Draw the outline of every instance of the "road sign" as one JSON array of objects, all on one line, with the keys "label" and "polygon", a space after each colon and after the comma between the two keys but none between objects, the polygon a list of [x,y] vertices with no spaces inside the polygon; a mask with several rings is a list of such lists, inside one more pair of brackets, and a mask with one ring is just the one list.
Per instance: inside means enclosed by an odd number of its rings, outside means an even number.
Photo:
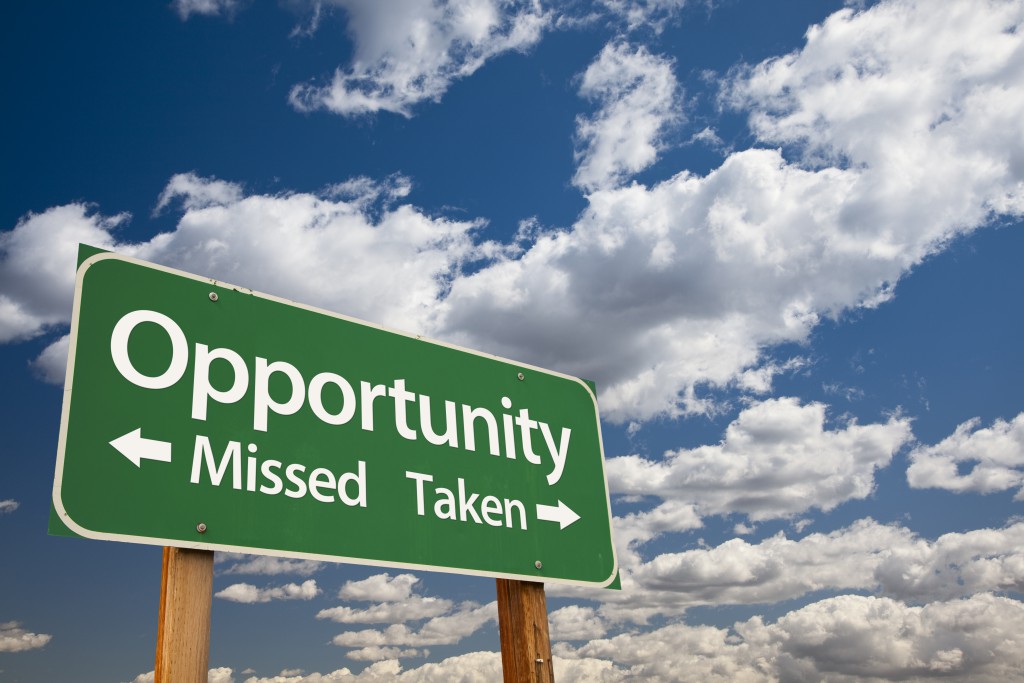
[{"label": "road sign", "polygon": [[415,568],[508,578],[599,586],[610,584],[617,572],[597,406],[592,388],[575,378],[383,328],[346,317],[115,254],[101,253],[86,258],[78,270],[69,359],[53,496],[55,514],[72,532],[90,538]]}]

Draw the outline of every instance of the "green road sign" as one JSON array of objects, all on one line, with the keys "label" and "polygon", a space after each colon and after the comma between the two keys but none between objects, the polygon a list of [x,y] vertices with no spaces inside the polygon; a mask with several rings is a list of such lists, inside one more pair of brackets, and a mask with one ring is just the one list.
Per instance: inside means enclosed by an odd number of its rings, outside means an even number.
[{"label": "green road sign", "polygon": [[78,272],[53,501],[57,517],[73,532],[90,538],[414,568],[583,585],[607,586],[617,574],[597,407],[593,391],[579,379],[390,330],[320,310],[114,254],[100,253],[85,259]]}]

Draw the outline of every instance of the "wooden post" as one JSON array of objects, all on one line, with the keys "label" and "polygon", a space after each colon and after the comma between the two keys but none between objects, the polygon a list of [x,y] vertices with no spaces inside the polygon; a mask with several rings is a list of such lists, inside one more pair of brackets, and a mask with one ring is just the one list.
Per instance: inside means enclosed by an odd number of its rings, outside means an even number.
[{"label": "wooden post", "polygon": [[164,547],[155,668],[155,683],[207,683],[208,670],[213,569],[213,551]]},{"label": "wooden post", "polygon": [[497,596],[503,677],[504,683],[553,683],[554,679],[549,638],[547,610],[543,583],[497,579]]}]

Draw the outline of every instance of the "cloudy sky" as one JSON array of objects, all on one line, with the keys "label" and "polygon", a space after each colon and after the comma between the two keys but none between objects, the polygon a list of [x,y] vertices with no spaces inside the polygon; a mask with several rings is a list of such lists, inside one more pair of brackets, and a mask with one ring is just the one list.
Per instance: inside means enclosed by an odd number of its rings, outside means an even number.
[{"label": "cloudy sky", "polygon": [[[1024,290],[1024,3],[1020,0],[654,0],[551,3],[539,0],[177,0],[165,3],[6,3],[2,11],[6,133],[0,211],[0,349],[3,446],[0,450],[0,679],[21,682],[133,683],[151,680],[160,576],[160,548],[47,536],[77,245],[82,242],[405,330],[594,380],[598,387],[623,591],[547,588],[558,681],[1004,681],[1024,678],[1024,353],[1021,342]],[[210,680],[222,683],[496,680],[501,674],[492,579],[217,553]]]}]

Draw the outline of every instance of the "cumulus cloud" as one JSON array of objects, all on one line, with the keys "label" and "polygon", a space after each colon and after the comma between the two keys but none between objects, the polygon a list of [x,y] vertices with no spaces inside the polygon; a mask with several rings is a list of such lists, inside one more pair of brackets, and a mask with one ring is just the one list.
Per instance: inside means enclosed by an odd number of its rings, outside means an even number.
[{"label": "cumulus cloud", "polygon": [[53,637],[48,634],[38,634],[27,631],[20,627],[19,621],[0,622],[0,652],[19,652],[43,648]]},{"label": "cumulus cloud", "polygon": [[171,6],[178,14],[182,21],[187,21],[191,15],[210,16],[232,16],[239,7],[239,0],[173,0]]},{"label": "cumulus cloud", "polygon": [[587,191],[612,187],[655,162],[664,134],[682,118],[678,108],[678,87],[671,60],[651,54],[643,47],[633,48],[624,43],[609,43],[583,74],[579,91],[581,95],[599,103],[599,109],[593,116],[577,118],[578,164],[573,183]]},{"label": "cumulus cloud", "polygon": [[393,577],[388,573],[382,573],[357,581],[347,581],[340,590],[338,596],[343,599],[351,600],[381,602],[392,602],[406,600],[412,595],[413,587],[421,580],[413,574],[401,574]]},{"label": "cumulus cloud", "polygon": [[18,501],[11,499],[7,499],[5,500],[0,500],[0,514],[4,514],[14,512],[18,508],[20,504]]},{"label": "cumulus cloud", "polygon": [[404,624],[394,624],[382,630],[369,629],[343,632],[331,640],[337,646],[356,648],[395,646],[404,647],[418,647],[455,644],[497,619],[497,607],[495,601],[483,606],[472,602],[464,602],[449,614],[430,619],[417,629],[413,629]]},{"label": "cumulus cloud", "polygon": [[448,613],[454,605],[450,600],[416,595],[397,602],[387,602],[374,605],[364,609],[358,609],[346,606],[341,606],[321,610],[317,615],[317,619],[329,619],[338,623],[382,623],[395,624],[441,616]]},{"label": "cumulus cloud", "polygon": [[598,615],[607,623],[629,622],[645,625],[654,616],[681,617],[687,608],[700,605],[746,604],[770,604],[796,599],[821,591],[862,591],[909,602],[925,602],[960,598],[983,592],[1024,592],[1024,522],[1002,528],[945,534],[931,541],[902,526],[881,524],[869,518],[829,533],[813,533],[795,540],[781,532],[754,544],[737,537],[714,547],[700,547],[684,551],[662,553],[645,560],[635,548],[622,564],[623,591],[618,592],[552,587],[553,596],[573,596],[598,601]]},{"label": "cumulus cloud", "polygon": [[249,604],[256,603],[264,603],[276,600],[310,600],[321,593],[314,579],[309,579],[301,584],[289,583],[281,586],[260,588],[251,584],[244,583],[234,584],[216,593],[215,596],[232,602]]},{"label": "cumulus cloud", "polygon": [[349,651],[346,655],[349,659],[360,661],[370,661],[375,662],[385,660],[393,660],[423,657],[429,655],[429,650],[408,649],[404,649],[396,647],[384,647],[372,646]]},{"label": "cumulus cloud", "polygon": [[528,49],[539,40],[550,19],[537,0],[390,0],[366,3],[355,0],[329,0],[329,4],[343,8],[348,18],[348,31],[355,44],[355,53],[349,67],[337,69],[329,84],[300,84],[290,92],[290,103],[301,111],[323,109],[348,116],[387,111],[409,116],[414,106],[423,101],[438,101],[453,82],[471,75],[492,58],[503,53]]},{"label": "cumulus cloud", "polygon": [[[352,649],[345,655],[352,659],[372,661],[424,656],[429,651],[419,649],[427,646],[455,644],[497,618],[496,602],[481,606],[473,602],[466,602],[456,605],[450,600],[420,595],[413,592],[420,579],[411,573],[392,576],[387,572],[356,581],[347,581],[338,592],[340,599],[376,603],[364,608],[355,608],[345,605],[324,609],[317,613],[317,619],[326,619],[345,624],[390,624],[385,628],[342,632],[331,641],[336,645]],[[422,622],[419,627],[410,627],[407,622]]]},{"label": "cumulus cloud", "polygon": [[662,31],[666,23],[676,17],[682,8],[687,4],[687,0],[601,0],[600,4],[604,6],[613,16],[621,17],[629,30],[642,29],[652,29],[657,32]]},{"label": "cumulus cloud", "polygon": [[392,659],[375,663],[356,674],[345,668],[326,673],[294,674],[283,672],[277,676],[267,677],[252,676],[244,679],[243,683],[444,683],[452,681],[468,683],[488,683],[502,678],[500,654],[493,652],[474,652],[445,659],[439,662],[428,663],[414,669],[405,670],[397,660]]},{"label": "cumulus cloud", "polygon": [[550,637],[552,641],[566,641],[589,640],[603,637],[606,633],[605,623],[594,608],[575,605],[570,605],[551,612],[548,616],[549,621]]},{"label": "cumulus cloud", "polygon": [[[208,670],[207,683],[235,683],[234,672],[230,667],[216,667]],[[155,679],[155,672],[151,671],[147,673],[140,674],[133,679],[130,683],[154,683]]]},{"label": "cumulus cloud", "polygon": [[[219,572],[225,575],[237,574],[268,575],[296,574],[302,576],[308,576],[322,569],[324,563],[316,561],[281,558],[277,557],[219,553],[217,557],[218,562],[233,561],[235,562]],[[221,557],[227,554],[231,557]]]},{"label": "cumulus cloud", "polygon": [[[104,217],[82,203],[62,206],[24,217],[14,229],[0,236],[0,343],[32,338],[69,323],[78,243],[88,244],[412,331],[428,329],[436,303],[464,262],[484,256],[494,245],[474,241],[472,233],[481,223],[433,218],[408,205],[394,206],[393,201],[403,196],[404,180],[392,178],[383,183],[360,182],[315,194],[243,195],[239,186],[186,174],[173,177],[159,202],[164,206],[178,198],[183,212],[176,229],[139,244],[117,240],[116,230],[129,218],[125,215]],[[63,381],[68,341],[59,338],[34,362],[37,373],[55,382]],[[382,273],[387,273],[389,287],[380,286]]]},{"label": "cumulus cloud", "polygon": [[70,346],[70,335],[63,335],[46,347],[36,358],[31,361],[30,365],[36,377],[47,383],[58,385],[63,383],[65,379]]},{"label": "cumulus cloud", "polygon": [[758,402],[743,410],[728,427],[721,443],[670,452],[657,462],[633,455],[609,459],[607,467],[610,488],[613,493],[651,495],[683,505],[693,505],[699,515],[745,514],[755,521],[796,515],[815,507],[827,511],[848,500],[866,498],[874,489],[874,471],[888,465],[894,453],[911,438],[910,420],[894,416],[883,424],[859,425],[854,420],[834,430],[826,429],[826,407],[820,403],[801,405],[796,398],[780,398]]},{"label": "cumulus cloud", "polygon": [[466,344],[597,380],[604,414],[616,421],[707,410],[698,389],[728,386],[765,361],[765,350],[780,342],[802,342],[821,318],[886,301],[903,275],[954,237],[984,225],[998,215],[1020,215],[1024,206],[1024,96],[1019,3],[954,1],[942,6],[893,0],[861,11],[843,9],[809,32],[805,47],[789,55],[732,73],[722,101],[750,115],[750,127],[761,142],[786,148],[736,151],[706,177],[684,172],[650,187],[634,186],[596,191],[572,230],[543,235],[522,258],[508,258],[456,282],[442,305],[444,330]]},{"label": "cumulus cloud", "polygon": [[889,598],[846,595],[823,600],[782,616],[775,624],[765,624],[760,616],[737,624],[731,629],[673,624],[650,632],[622,634],[609,639],[595,640],[576,648],[565,643],[555,646],[558,657],[603,660],[615,665],[606,681],[793,681],[920,680],[940,676],[945,680],[993,682],[1017,679],[1024,673],[1021,628],[1024,624],[1024,605],[1018,601],[984,594],[961,600],[913,607]]},{"label": "cumulus cloud", "polygon": [[[772,376],[788,367],[770,356],[778,343],[805,341],[821,318],[886,301],[900,278],[959,234],[1024,210],[1024,50],[1019,50],[1024,12],[1017,3],[952,1],[943,5],[892,0],[861,10],[843,9],[809,32],[803,49],[731,73],[722,102],[748,114],[758,141],[783,148],[738,150],[704,177],[684,171],[659,183],[595,190],[578,220],[566,231],[541,233],[522,250],[478,242],[472,232],[480,223],[445,220],[378,194],[374,211],[361,201],[322,194],[246,195],[217,180],[175,177],[167,190],[185,211],[176,229],[141,244],[118,244],[113,231],[125,216],[104,217],[77,203],[29,215],[0,239],[0,341],[25,339],[66,323],[76,241],[91,243],[239,284],[597,381],[603,415],[615,422],[708,411],[718,389],[738,388],[755,394],[770,391]],[[384,54],[409,31],[381,28],[391,5],[362,2],[349,21],[366,21],[382,37],[367,54]],[[510,8],[497,25],[482,2],[481,36],[514,16],[536,16],[533,5]],[[434,11],[441,5],[416,5],[406,18],[415,23]],[[461,17],[461,5],[446,8],[445,17]],[[383,272],[392,286],[378,286]],[[612,97],[601,108],[615,109]]]},{"label": "cumulus cloud", "polygon": [[[907,471],[907,481],[913,488],[936,488],[959,492],[988,493],[1018,488],[1024,483],[1024,412],[1009,422],[999,419],[995,420],[991,427],[980,428],[981,420],[976,418],[960,424],[952,435],[932,446],[920,446],[910,453],[911,464]],[[1016,498],[1020,499],[1022,494],[1019,489]]]},{"label": "cumulus cloud", "polygon": [[31,213],[20,220],[13,230],[0,234],[0,343],[32,338],[54,326],[66,324],[70,318],[71,295],[73,291],[78,244],[83,243],[106,249],[114,248],[115,240],[114,232],[128,219],[126,214],[105,217],[94,214],[88,205],[78,203],[52,208],[38,214]]},{"label": "cumulus cloud", "polygon": [[[201,178],[193,173],[175,174],[164,188],[153,212],[158,213],[178,199],[185,210],[195,210],[218,206],[222,206],[238,202],[242,197],[242,188],[239,184],[212,178]],[[373,192],[373,187],[367,189]]]}]

